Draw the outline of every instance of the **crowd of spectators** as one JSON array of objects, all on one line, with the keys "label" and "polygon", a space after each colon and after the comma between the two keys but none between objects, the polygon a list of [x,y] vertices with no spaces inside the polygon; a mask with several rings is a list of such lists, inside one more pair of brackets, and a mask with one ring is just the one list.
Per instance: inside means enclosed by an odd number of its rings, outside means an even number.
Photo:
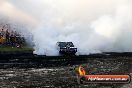
[{"label": "crowd of spectators", "polygon": [[21,36],[18,32],[7,29],[2,28],[1,30],[0,28],[0,45],[3,45],[15,47],[22,47],[24,45],[24,41],[25,42],[23,37],[21,37]]}]

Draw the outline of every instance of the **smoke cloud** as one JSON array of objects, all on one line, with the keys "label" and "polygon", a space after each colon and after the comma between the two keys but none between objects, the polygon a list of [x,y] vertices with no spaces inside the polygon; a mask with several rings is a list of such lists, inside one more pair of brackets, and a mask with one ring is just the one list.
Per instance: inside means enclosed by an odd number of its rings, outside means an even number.
[{"label": "smoke cloud", "polygon": [[35,49],[34,53],[41,55],[58,55],[58,51],[56,45],[57,41],[72,41],[74,44],[78,49],[78,54],[87,54],[91,53],[108,52],[132,52],[132,43],[131,39],[132,35],[132,1],[130,0],[92,0],[94,1],[88,0],[20,0],[22,1],[14,0],[0,0],[0,6],[1,4],[0,13],[3,15],[9,17],[7,18],[12,18],[11,20],[19,21],[20,23],[21,24],[26,25],[26,30],[23,30],[24,33],[29,33],[24,31],[28,31],[32,34],[34,46],[32,47]]}]

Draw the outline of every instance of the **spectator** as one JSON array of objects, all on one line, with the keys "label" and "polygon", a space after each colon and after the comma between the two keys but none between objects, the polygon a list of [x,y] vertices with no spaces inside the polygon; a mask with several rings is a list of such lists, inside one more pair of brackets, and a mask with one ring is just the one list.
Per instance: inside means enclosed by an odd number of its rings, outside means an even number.
[{"label": "spectator", "polygon": [[5,42],[5,32],[3,28],[0,33],[0,44],[4,44]]},{"label": "spectator", "polygon": [[5,39],[5,32],[3,28],[1,31],[1,37],[4,37]]},{"label": "spectator", "polygon": [[[5,45],[3,44],[10,45],[13,47],[15,46],[16,47],[22,47],[25,43],[24,37],[23,37],[16,31],[12,31],[10,32],[9,28],[8,28],[4,26],[3,26],[1,30],[0,28],[0,44]],[[6,29],[6,30],[5,31],[5,29]]]},{"label": "spectator", "polygon": [[6,33],[6,43],[7,45],[10,44],[10,34],[7,28]]},{"label": "spectator", "polygon": [[21,39],[20,34],[15,31],[14,35],[15,37],[15,44],[17,48],[20,48],[21,46]]},{"label": "spectator", "polygon": [[11,46],[14,46],[15,45],[15,41],[14,32],[12,31],[10,35],[10,40]]},{"label": "spectator", "polygon": [[1,33],[2,30],[0,30],[0,40],[2,36]]}]

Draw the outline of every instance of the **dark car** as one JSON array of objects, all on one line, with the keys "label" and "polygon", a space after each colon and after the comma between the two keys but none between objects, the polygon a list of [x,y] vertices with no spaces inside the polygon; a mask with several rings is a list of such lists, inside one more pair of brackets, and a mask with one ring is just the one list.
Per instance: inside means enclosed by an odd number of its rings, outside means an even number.
[{"label": "dark car", "polygon": [[59,51],[60,54],[69,54],[72,55],[70,54],[75,55],[77,51],[77,49],[72,42],[57,42],[57,44]]}]

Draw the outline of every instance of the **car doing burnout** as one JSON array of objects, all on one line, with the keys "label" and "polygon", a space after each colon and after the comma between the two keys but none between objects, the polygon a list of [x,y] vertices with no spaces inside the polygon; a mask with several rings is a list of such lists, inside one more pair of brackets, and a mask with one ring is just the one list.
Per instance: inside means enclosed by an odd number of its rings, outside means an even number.
[{"label": "car doing burnout", "polygon": [[77,49],[72,42],[57,42],[57,44],[59,51],[60,54],[71,54],[75,55],[77,51]]}]

